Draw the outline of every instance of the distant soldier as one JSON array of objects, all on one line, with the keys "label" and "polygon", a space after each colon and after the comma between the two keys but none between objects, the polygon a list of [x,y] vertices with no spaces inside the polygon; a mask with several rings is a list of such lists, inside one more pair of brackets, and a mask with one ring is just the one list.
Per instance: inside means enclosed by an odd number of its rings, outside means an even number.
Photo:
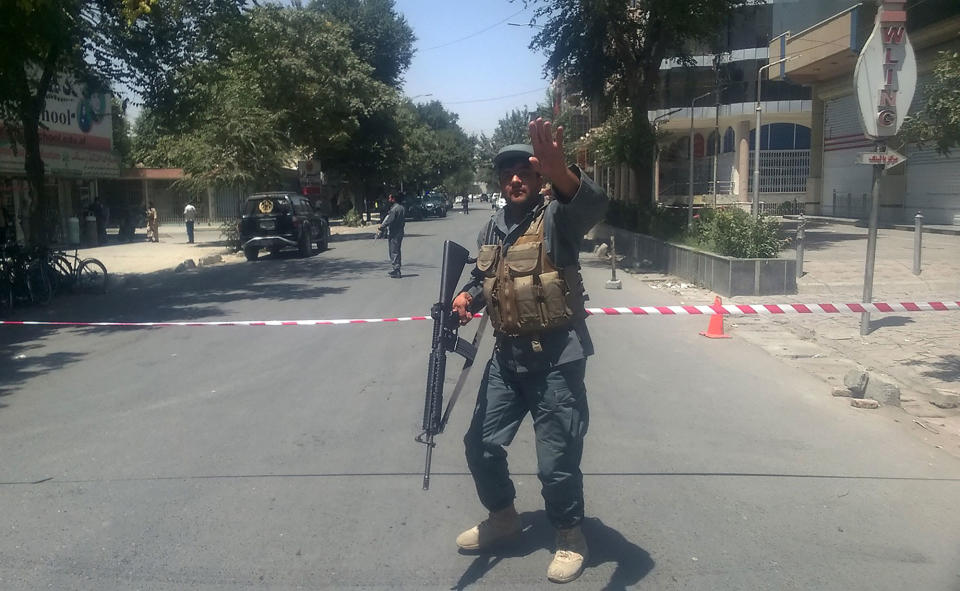
[{"label": "distant soldier", "polygon": [[464,214],[469,214],[469,200],[467,196],[463,196],[462,199],[462,210]]},{"label": "distant soldier", "polygon": [[147,240],[150,242],[159,242],[158,213],[152,201],[148,203],[148,208],[146,212],[147,230]]},{"label": "distant soldier", "polygon": [[379,227],[379,232],[386,235],[388,239],[388,251],[393,270],[387,274],[392,278],[401,278],[401,245],[404,234],[405,218],[405,209],[402,204],[402,194],[391,193],[387,199],[391,206]]},{"label": "distant soldier", "polygon": [[[578,578],[588,558],[587,543],[580,528],[584,515],[583,479],[580,464],[588,421],[587,395],[584,381],[586,358],[594,352],[585,322],[584,293],[578,265],[579,249],[584,234],[605,215],[608,199],[602,189],[577,167],[565,165],[561,127],[553,136],[550,123],[538,119],[529,125],[532,145],[515,144],[501,149],[493,163],[506,204],[485,226],[478,237],[479,252],[472,279],[452,303],[464,325],[483,307],[495,330],[496,344],[479,392],[472,422],[464,439],[466,458],[482,505],[489,511],[489,518],[460,534],[455,541],[462,550],[485,552],[500,542],[522,535],[522,523],[514,505],[515,489],[509,474],[506,450],[528,412],[533,417],[539,478],[548,520],[556,530],[556,551],[546,573],[550,581],[564,583]],[[553,182],[554,199],[546,200],[541,193],[545,175]]]}]

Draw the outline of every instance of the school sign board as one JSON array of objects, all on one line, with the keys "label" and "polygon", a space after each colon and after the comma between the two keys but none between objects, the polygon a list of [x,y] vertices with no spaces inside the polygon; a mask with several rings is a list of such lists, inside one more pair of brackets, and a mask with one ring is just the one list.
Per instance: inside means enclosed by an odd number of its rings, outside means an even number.
[{"label": "school sign board", "polygon": [[[40,120],[40,147],[46,175],[91,178],[118,177],[120,172],[119,159],[113,151],[113,136],[110,97],[108,93],[89,93],[81,86],[64,75],[53,82],[48,92]],[[24,176],[24,147],[19,144],[14,148],[5,129],[0,124],[0,174]]]},{"label": "school sign board", "polygon": [[904,0],[884,0],[879,9],[874,29],[863,48],[857,62],[854,76],[861,120],[865,135],[876,140],[893,136],[898,132],[906,117],[914,96],[917,80],[917,70],[914,51],[906,33],[906,13]]}]

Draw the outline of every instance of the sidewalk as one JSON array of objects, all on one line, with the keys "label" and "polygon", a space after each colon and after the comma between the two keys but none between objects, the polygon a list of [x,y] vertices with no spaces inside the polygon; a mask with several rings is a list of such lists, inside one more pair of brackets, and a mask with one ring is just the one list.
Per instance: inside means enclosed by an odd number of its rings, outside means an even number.
[{"label": "sidewalk", "polygon": [[[774,355],[825,380],[823,395],[830,396],[830,386],[842,386],[845,372],[859,367],[901,387],[901,407],[920,421],[925,429],[952,434],[960,443],[960,409],[953,404],[960,405],[960,311],[872,315],[870,334],[860,337],[858,314],[761,317],[727,317],[726,331],[755,344]],[[912,275],[913,231],[886,229],[879,231],[874,282],[874,301],[905,302],[960,301],[960,235],[924,234],[922,274],[918,277]],[[821,221],[807,222],[804,275],[798,282],[798,295],[726,298],[723,303],[839,303],[860,302],[862,297],[867,229]],[[675,296],[682,304],[710,304],[717,295],[667,275],[642,274],[635,277]],[[788,220],[784,225],[792,236],[795,225]],[[781,256],[796,256],[792,249]],[[960,451],[955,442],[953,453]]]},{"label": "sidewalk", "polygon": [[[242,253],[234,253],[222,238],[218,226],[198,225],[195,229],[195,244],[188,244],[185,227],[181,224],[166,224],[159,227],[160,243],[147,242],[144,228],[138,229],[133,243],[119,243],[115,231],[108,235],[108,245],[81,249],[78,254],[82,258],[94,257],[104,263],[110,275],[123,275],[147,273],[173,269],[188,259],[196,265],[239,262],[244,260]],[[347,234],[374,234],[376,226],[350,227],[339,225],[339,220],[331,220],[332,241],[336,241],[336,236]]]}]

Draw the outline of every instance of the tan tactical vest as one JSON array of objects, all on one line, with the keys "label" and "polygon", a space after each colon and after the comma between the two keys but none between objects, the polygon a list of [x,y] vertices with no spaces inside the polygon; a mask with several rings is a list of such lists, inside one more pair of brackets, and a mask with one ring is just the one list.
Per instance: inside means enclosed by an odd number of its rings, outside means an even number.
[{"label": "tan tactical vest", "polygon": [[575,318],[585,316],[582,280],[577,265],[558,270],[548,256],[544,241],[544,212],[546,208],[542,208],[524,233],[504,252],[500,244],[482,245],[477,260],[478,269],[484,274],[483,289],[488,314],[495,330],[508,336],[535,335],[542,331],[567,325]]}]

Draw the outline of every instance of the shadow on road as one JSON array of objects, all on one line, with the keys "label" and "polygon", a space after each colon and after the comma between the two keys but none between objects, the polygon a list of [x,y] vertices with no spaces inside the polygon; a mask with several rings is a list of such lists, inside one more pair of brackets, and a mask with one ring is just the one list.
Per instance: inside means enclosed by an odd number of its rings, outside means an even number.
[{"label": "shadow on road", "polygon": [[4,353],[0,360],[0,409],[9,406],[1,399],[17,392],[19,387],[34,377],[79,361],[86,355],[81,352],[54,352],[41,355],[32,355],[30,351],[42,348],[42,343],[38,342],[46,331],[29,327],[2,327],[5,331],[0,339]]},{"label": "shadow on road", "polygon": [[[649,553],[628,540],[619,532],[595,518],[586,518],[582,525],[589,547],[590,554],[584,575],[589,577],[589,569],[611,562],[616,565],[610,579],[601,589],[608,590],[624,590],[634,585],[651,572],[655,564]],[[489,553],[478,555],[451,589],[459,591],[480,580],[504,559],[524,557],[543,549],[554,551],[554,530],[546,518],[544,510],[520,514],[524,525],[524,531],[520,540]],[[545,579],[546,564],[542,568]]]},{"label": "shadow on road", "polygon": [[960,355],[954,354],[943,355],[938,361],[933,361],[922,359],[907,361],[904,365],[928,368],[926,371],[920,371],[922,375],[950,383],[956,383],[960,382]]}]

